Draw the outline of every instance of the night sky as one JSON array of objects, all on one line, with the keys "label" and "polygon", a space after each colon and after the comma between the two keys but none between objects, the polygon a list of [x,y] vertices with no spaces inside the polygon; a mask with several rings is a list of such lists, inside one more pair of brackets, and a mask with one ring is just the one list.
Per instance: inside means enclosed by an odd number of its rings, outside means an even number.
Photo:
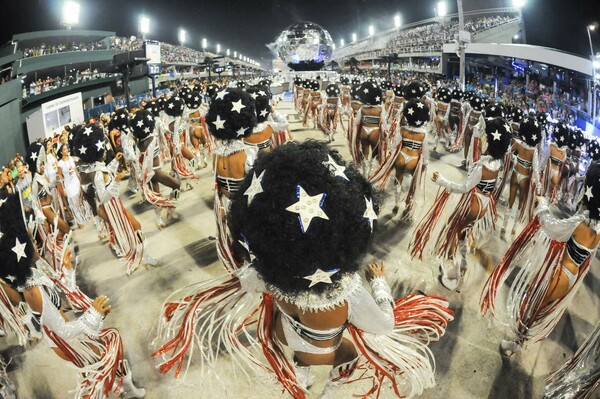
[{"label": "night sky", "polygon": [[[148,38],[177,44],[177,33],[180,26],[188,31],[188,46],[199,48],[202,37],[206,37],[213,52],[217,41],[224,50],[230,48],[259,61],[267,61],[272,58],[265,44],[272,42],[284,28],[292,23],[307,20],[318,23],[330,32],[337,45],[342,37],[348,42],[353,31],[360,37],[365,36],[367,28],[371,23],[380,31],[393,27],[393,17],[398,11],[402,14],[403,22],[407,23],[433,17],[436,0],[208,0],[201,1],[180,0],[80,0],[81,8],[80,29],[115,31],[120,36],[137,35],[138,16],[143,13],[151,18],[151,31]],[[594,21],[600,22],[600,0],[528,0],[524,13],[528,43],[557,48],[589,57],[589,43],[585,26]],[[0,27],[0,43],[7,43],[13,34],[40,30],[59,29],[62,0],[11,0],[2,2],[2,23]],[[600,31],[592,35],[596,52],[600,51]],[[456,2],[448,1],[450,12],[456,12]],[[511,0],[498,0],[498,4],[511,5]],[[491,0],[481,0],[485,4]]]}]

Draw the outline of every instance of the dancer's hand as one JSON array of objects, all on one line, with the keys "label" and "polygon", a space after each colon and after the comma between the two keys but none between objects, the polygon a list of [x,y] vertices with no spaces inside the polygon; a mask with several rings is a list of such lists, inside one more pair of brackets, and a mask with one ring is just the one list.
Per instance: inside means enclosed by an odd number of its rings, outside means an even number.
[{"label": "dancer's hand", "polygon": [[115,177],[115,181],[117,182],[120,182],[123,178],[125,176],[125,172],[123,171],[119,172]]},{"label": "dancer's hand", "polygon": [[435,182],[437,181],[440,175],[439,172],[435,171],[437,172],[434,172],[432,177],[432,181]]},{"label": "dancer's hand", "polygon": [[373,263],[369,264],[366,273],[367,280],[369,281],[377,277],[384,277],[384,264],[382,261],[380,265],[377,263]]},{"label": "dancer's hand", "polygon": [[121,152],[117,152],[115,155],[115,159],[118,161],[120,161],[122,159],[123,155],[123,153]]},{"label": "dancer's hand", "polygon": [[105,295],[101,295],[96,298],[95,299],[92,304],[93,308],[105,317],[111,310],[111,306],[109,305],[108,304],[109,300],[107,296]]}]

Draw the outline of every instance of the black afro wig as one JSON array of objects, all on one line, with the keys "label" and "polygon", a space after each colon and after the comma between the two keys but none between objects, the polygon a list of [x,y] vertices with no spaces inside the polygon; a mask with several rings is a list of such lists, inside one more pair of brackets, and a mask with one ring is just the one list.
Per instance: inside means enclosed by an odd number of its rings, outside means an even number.
[{"label": "black afro wig", "polygon": [[31,275],[31,266],[33,262],[34,252],[34,247],[24,223],[20,201],[17,194],[7,194],[5,190],[0,196],[0,278],[10,286],[15,289],[20,286],[24,286],[27,278]]},{"label": "black afro wig", "polygon": [[[310,287],[311,282],[305,277],[312,275],[319,269],[326,271],[339,270],[330,277],[334,285],[346,274],[358,271],[369,244],[379,204],[374,188],[358,171],[355,167],[346,163],[336,150],[330,149],[325,143],[309,140],[303,143],[291,142],[259,158],[242,183],[239,191],[233,195],[230,217],[230,228],[236,244],[240,241],[245,242],[255,257],[252,264],[265,281],[286,293],[313,292],[323,292],[331,288],[332,284],[320,283]],[[314,208],[315,212],[321,211],[325,214],[311,219],[299,213],[304,206],[298,204],[300,198],[307,200],[306,205]],[[253,182],[261,186],[260,192],[249,202],[250,196],[245,193]]]},{"label": "black afro wig", "polygon": [[430,110],[424,101],[416,99],[412,99],[407,102],[404,107],[403,114],[409,127],[418,128],[422,128],[430,119]]},{"label": "black afro wig", "polygon": [[103,160],[106,150],[107,143],[104,134],[103,129],[96,124],[89,124],[80,129],[79,131],[73,138],[74,155],[78,157],[82,163],[94,163]]},{"label": "black afro wig", "polygon": [[241,89],[226,89],[213,99],[205,119],[211,134],[218,139],[225,140],[232,140],[249,136],[252,132],[257,122],[255,104],[250,95]]},{"label": "black afro wig", "polygon": [[494,118],[492,119],[486,119],[486,135],[488,147],[487,148],[487,153],[497,160],[503,159],[510,146],[512,138],[512,129],[506,120],[502,118]]},{"label": "black afro wig", "polygon": [[153,116],[151,112],[146,110],[139,110],[131,119],[130,123],[132,132],[134,136],[137,140],[142,140],[146,138],[152,134],[154,130],[155,126],[155,121]]},{"label": "black afro wig", "polygon": [[519,130],[519,135],[522,140],[529,146],[534,146],[540,143],[542,138],[541,128],[538,122],[535,118],[530,117],[526,117],[520,125]]}]

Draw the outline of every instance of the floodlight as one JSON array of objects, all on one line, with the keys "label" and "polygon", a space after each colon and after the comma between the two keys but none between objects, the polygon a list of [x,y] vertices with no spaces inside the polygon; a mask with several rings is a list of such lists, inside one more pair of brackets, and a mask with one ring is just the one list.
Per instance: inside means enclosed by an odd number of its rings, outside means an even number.
[{"label": "floodlight", "polygon": [[394,24],[395,28],[400,28],[402,23],[401,16],[402,15],[398,14],[394,17]]},{"label": "floodlight", "polygon": [[207,40],[208,39],[204,38],[202,40],[202,46],[203,50],[207,48],[208,46]]},{"label": "floodlight", "polygon": [[144,16],[140,16],[139,23],[139,32],[143,34],[144,35],[149,33],[150,31],[150,20],[148,17]]},{"label": "floodlight", "polygon": [[67,0],[63,4],[61,24],[69,28],[79,23],[80,6],[79,2]]},{"label": "floodlight", "polygon": [[343,47],[345,43],[343,38],[342,40],[341,38],[340,42],[340,46]]},{"label": "floodlight", "polygon": [[513,6],[517,8],[523,8],[525,6],[526,2],[526,0],[513,0]]},{"label": "floodlight", "polygon": [[216,47],[217,54],[219,54],[221,51],[221,45],[219,44],[217,44]]},{"label": "floodlight", "polygon": [[443,17],[447,15],[447,6],[446,2],[442,1],[441,0],[438,4],[437,10],[438,14],[439,17]]},{"label": "floodlight", "polygon": [[375,32],[375,29],[373,25],[370,25],[368,29],[369,35],[369,36],[373,36]]},{"label": "floodlight", "polygon": [[353,43],[357,41],[357,35],[356,33],[352,33],[352,41]]},{"label": "floodlight", "polygon": [[179,42],[181,43],[182,47],[186,40],[186,31],[184,29],[180,29],[179,32]]},{"label": "floodlight", "polygon": [[226,52],[226,56],[230,56],[230,49],[227,49]]}]

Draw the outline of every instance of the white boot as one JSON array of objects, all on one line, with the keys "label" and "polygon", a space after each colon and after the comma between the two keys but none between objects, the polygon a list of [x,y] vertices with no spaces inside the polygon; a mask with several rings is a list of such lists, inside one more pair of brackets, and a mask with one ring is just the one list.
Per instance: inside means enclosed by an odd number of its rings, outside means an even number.
[{"label": "white boot", "polygon": [[132,380],[132,374],[130,370],[126,375],[123,376],[123,381],[122,385],[121,394],[126,398],[145,398],[145,389],[136,387]]},{"label": "white boot", "polygon": [[163,221],[162,216],[162,207],[157,207],[159,206],[155,207],[156,221],[157,227],[160,229],[166,227],[166,223]]},{"label": "white boot", "polygon": [[145,237],[142,231],[138,230],[137,232],[136,230],[137,240],[142,243],[143,247],[143,252],[142,263],[143,263],[150,266],[155,266],[159,264],[159,262],[157,259],[153,258],[149,255],[147,251],[147,247],[145,244]]},{"label": "white boot", "polygon": [[509,218],[510,220],[513,216],[513,210],[508,207],[508,203],[505,209],[504,218],[504,219],[500,234],[501,236],[505,236],[504,235],[508,226]]},{"label": "white boot", "polygon": [[294,368],[297,380],[299,385],[305,390],[306,390],[312,386],[314,377],[311,373],[311,366],[299,366],[294,362]]},{"label": "white boot", "polygon": [[98,236],[100,240],[105,240],[107,237],[106,227],[103,220],[100,216],[95,216],[94,219],[94,225],[97,231]]},{"label": "white boot", "polygon": [[338,388],[349,380],[356,368],[359,359],[358,357],[348,362],[343,363],[337,366],[334,366],[330,372],[329,379],[318,399],[332,399],[334,393]]},{"label": "white boot", "polygon": [[443,286],[449,290],[453,291],[457,289],[460,283],[460,262],[452,260],[445,260],[440,267],[442,273],[440,277],[440,281]]},{"label": "white boot", "polygon": [[168,208],[167,211],[167,215],[168,219],[173,220],[179,220],[180,216],[175,212],[175,208]]}]

